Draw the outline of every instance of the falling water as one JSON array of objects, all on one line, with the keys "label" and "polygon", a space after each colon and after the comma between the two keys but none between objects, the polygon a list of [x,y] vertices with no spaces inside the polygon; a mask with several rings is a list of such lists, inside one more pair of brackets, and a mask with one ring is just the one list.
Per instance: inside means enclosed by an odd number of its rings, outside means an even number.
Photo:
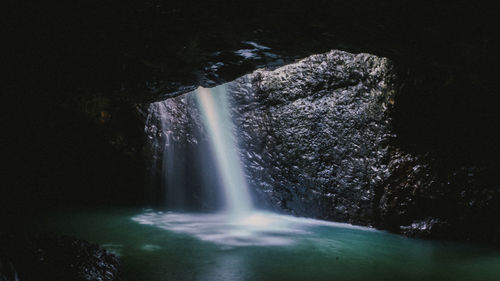
[{"label": "falling water", "polygon": [[[328,226],[346,228],[354,228],[349,225],[274,214],[257,210],[253,207],[239,155],[230,110],[229,96],[225,84],[211,89],[201,88],[180,98],[175,98],[152,104],[150,108],[151,121],[148,118],[147,131],[152,131],[151,139],[158,152],[162,151],[162,185],[167,197],[168,212],[156,211],[148,209],[132,218],[137,223],[155,226],[161,229],[190,235],[201,240],[229,247],[240,246],[279,246],[290,245],[299,241],[297,237],[309,235],[310,229],[320,226]],[[221,200],[216,200],[217,208],[222,202],[226,212],[187,213],[185,207],[190,195],[198,195],[192,186],[197,178],[202,180],[202,189],[216,195],[220,193]],[[198,158],[190,158],[180,143],[192,143]],[[198,198],[207,201],[207,193],[202,193]],[[190,164],[187,171],[186,163]],[[182,212],[172,211],[176,209]]]},{"label": "falling water", "polygon": [[227,210],[232,216],[241,216],[249,213],[252,209],[252,205],[240,160],[238,154],[235,138],[233,134],[233,126],[230,114],[226,88],[224,85],[211,89],[199,87],[196,96],[204,125],[208,133],[209,141],[215,156],[217,166],[221,180],[224,193]]},{"label": "falling water", "polygon": [[154,174],[153,177],[159,186],[161,191],[156,190],[151,197],[163,196],[159,201],[166,204],[171,209],[175,209],[179,210],[185,208],[185,190],[179,187],[183,186],[184,182],[185,169],[183,163],[182,147],[178,147],[178,143],[173,135],[172,129],[174,118],[171,113],[173,106],[176,102],[169,100],[150,104],[149,111],[146,122],[146,133],[152,141],[152,147],[154,156],[152,160],[152,172],[160,171],[160,174]]}]

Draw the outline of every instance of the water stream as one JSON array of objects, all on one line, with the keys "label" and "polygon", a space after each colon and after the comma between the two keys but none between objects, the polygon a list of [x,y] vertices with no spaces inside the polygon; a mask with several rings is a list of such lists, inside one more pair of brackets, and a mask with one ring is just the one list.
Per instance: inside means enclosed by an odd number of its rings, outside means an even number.
[{"label": "water stream", "polygon": [[[133,220],[141,224],[150,225],[169,231],[190,235],[204,241],[230,246],[264,246],[287,245],[292,243],[291,234],[298,235],[308,235],[306,229],[318,223],[313,220],[282,215],[256,210],[253,205],[238,152],[237,141],[231,116],[229,99],[225,84],[211,89],[199,87],[195,92],[188,94],[187,98],[194,98],[198,111],[192,113],[200,122],[201,128],[193,128],[201,132],[205,132],[211,159],[214,166],[210,173],[217,178],[221,188],[214,188],[211,192],[220,193],[221,203],[217,211],[200,213],[178,212],[147,212],[134,217]],[[178,152],[174,148],[176,143],[169,141],[173,138],[168,129],[175,122],[169,116],[167,101],[153,105],[155,112],[160,115],[160,127],[163,128],[165,146],[163,153],[162,179],[166,179],[167,197],[182,193],[185,188],[177,178],[184,175],[175,173],[176,162],[170,159],[180,159]],[[167,206],[181,206],[183,202],[171,202],[185,198],[177,196],[167,200]],[[200,177],[193,173],[190,177]],[[353,227],[344,224],[345,227]]]},{"label": "water stream", "polygon": [[196,95],[202,116],[203,122],[208,131],[209,141],[214,153],[224,193],[225,203],[229,215],[236,217],[241,217],[249,214],[252,209],[252,204],[241,163],[238,154],[235,137],[233,133],[234,128],[232,123],[231,118],[225,85],[212,89],[198,87]]}]

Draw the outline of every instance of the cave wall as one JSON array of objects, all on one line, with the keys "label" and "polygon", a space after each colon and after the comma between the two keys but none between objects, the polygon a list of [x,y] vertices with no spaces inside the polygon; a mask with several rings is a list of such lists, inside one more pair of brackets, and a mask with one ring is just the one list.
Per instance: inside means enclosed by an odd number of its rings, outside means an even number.
[{"label": "cave wall", "polygon": [[144,138],[142,117],[135,105],[124,101],[97,93],[89,97],[89,93],[73,93],[67,97],[58,98],[56,94],[40,97],[35,96],[33,100],[11,103],[5,119],[4,134],[1,153],[5,165],[2,174],[4,183],[0,191],[0,207],[4,214],[16,214],[20,216],[46,208],[69,206],[110,205],[132,205],[145,203],[143,187],[145,178]]}]

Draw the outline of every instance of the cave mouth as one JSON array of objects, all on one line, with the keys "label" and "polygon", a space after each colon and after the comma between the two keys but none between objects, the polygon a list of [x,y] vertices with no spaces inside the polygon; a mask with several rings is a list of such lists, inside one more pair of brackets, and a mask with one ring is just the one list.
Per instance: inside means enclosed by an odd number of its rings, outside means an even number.
[{"label": "cave mouth", "polygon": [[[117,280],[120,266],[125,280],[462,280],[498,280],[500,235],[500,141],[498,75],[493,71],[500,63],[496,2],[449,1],[325,0],[315,1],[171,1],[166,0],[108,1],[71,1],[53,6],[43,1],[14,1],[5,7],[5,74],[2,90],[2,186],[0,190],[0,280]],[[243,226],[227,218],[230,210],[211,146],[201,119],[196,119],[197,104],[184,95],[200,86],[209,88],[227,82],[236,105],[232,111],[242,166],[256,215]],[[150,103],[168,98],[174,127],[166,160],[145,136],[144,127]],[[390,59],[336,52],[323,54],[337,48],[352,53],[366,52]],[[166,166],[168,178],[160,173],[163,163],[178,163]],[[391,232],[351,228],[352,224]],[[264,70],[286,65],[280,73]],[[183,186],[182,193],[170,190],[171,186]],[[300,65],[297,60],[319,53]]]},{"label": "cave mouth", "polygon": [[[194,280],[275,280],[440,280],[444,279],[465,280],[479,276],[485,281],[497,278],[500,256],[497,251],[467,244],[406,238],[370,227],[352,225],[346,221],[362,225],[368,200],[382,200],[372,193],[371,184],[385,172],[383,160],[391,155],[390,149],[380,149],[375,156],[371,145],[385,145],[391,128],[387,125],[393,95],[387,61],[367,54],[356,55],[333,51],[327,54],[313,56],[301,62],[271,71],[261,70],[230,83],[211,89],[202,89],[150,105],[145,130],[152,147],[152,187],[155,208],[94,210],[81,213],[77,216],[71,212],[65,214],[73,218],[71,225],[58,214],[50,219],[64,232],[82,236],[93,226],[92,239],[122,259],[124,276],[131,280]],[[319,182],[314,176],[301,181],[300,177],[270,188],[269,179],[282,177],[281,171],[306,171],[309,176],[318,167],[321,182],[328,176],[338,181],[339,189],[315,189]],[[367,68],[347,67],[332,75],[331,68],[368,61]],[[424,231],[433,226],[431,221],[411,224],[408,229]],[[262,172],[261,166],[278,170],[271,175]],[[250,196],[242,195],[247,191],[231,189],[248,185]],[[333,149],[329,140],[322,142],[319,136],[332,138],[336,144]],[[335,216],[320,220],[325,211]],[[255,150],[267,151],[269,155],[257,154]],[[325,162],[338,169],[325,169]],[[301,78],[292,74],[306,72]],[[470,258],[471,248],[476,254]]]},{"label": "cave mouth", "polygon": [[[50,232],[84,238],[98,244],[121,260],[124,280],[422,280],[473,280],[480,276],[481,280],[495,280],[499,273],[500,255],[497,250],[471,244],[406,238],[373,227],[387,228],[377,220],[384,219],[400,228],[392,231],[411,235],[443,230],[446,236],[450,222],[428,216],[427,210],[415,210],[405,199],[414,200],[407,186],[425,178],[427,166],[406,152],[392,147],[391,115],[396,93],[391,63],[386,59],[367,54],[352,54],[336,50],[314,56],[274,70],[258,70],[229,83],[209,89],[203,88],[162,101],[145,105],[144,132],[148,140],[150,160],[148,196],[150,205],[137,208],[120,207],[71,209],[39,212],[28,225],[37,232]],[[398,182],[402,173],[405,178],[407,170],[411,170],[408,182]],[[391,186],[384,186],[389,181],[401,186],[391,194]],[[423,200],[424,206],[430,202],[417,196],[415,200]]]}]

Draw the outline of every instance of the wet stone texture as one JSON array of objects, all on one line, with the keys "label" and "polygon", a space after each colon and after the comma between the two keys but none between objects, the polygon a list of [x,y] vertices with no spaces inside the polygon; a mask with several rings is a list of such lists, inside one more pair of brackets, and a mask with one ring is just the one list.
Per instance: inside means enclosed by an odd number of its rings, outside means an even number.
[{"label": "wet stone texture", "polygon": [[473,240],[488,243],[500,243],[500,223],[496,217],[500,210],[500,189],[498,185],[499,175],[495,172],[499,163],[454,164],[435,157],[428,153],[417,155],[404,152],[400,148],[393,147],[388,168],[389,176],[382,185],[377,187],[379,197],[378,202],[378,222],[377,226],[412,237],[466,240]]},{"label": "wet stone texture", "polygon": [[150,197],[153,204],[174,209],[201,211],[212,211],[218,208],[219,204],[217,190],[220,185],[217,175],[216,165],[213,161],[209,144],[194,92],[190,92],[170,99],[145,105],[141,110],[145,120],[145,132],[149,149],[146,154],[151,156],[149,174]]},{"label": "wet stone texture", "polygon": [[326,54],[314,55],[298,62],[272,71],[259,70],[230,83],[229,88],[235,104],[234,111],[236,126],[240,131],[240,146],[249,182],[256,192],[257,204],[298,215],[363,224],[371,224],[374,212],[375,187],[387,178],[388,146],[391,137],[389,112],[394,98],[393,72],[387,59],[365,54],[356,55],[340,51],[332,51]]}]

